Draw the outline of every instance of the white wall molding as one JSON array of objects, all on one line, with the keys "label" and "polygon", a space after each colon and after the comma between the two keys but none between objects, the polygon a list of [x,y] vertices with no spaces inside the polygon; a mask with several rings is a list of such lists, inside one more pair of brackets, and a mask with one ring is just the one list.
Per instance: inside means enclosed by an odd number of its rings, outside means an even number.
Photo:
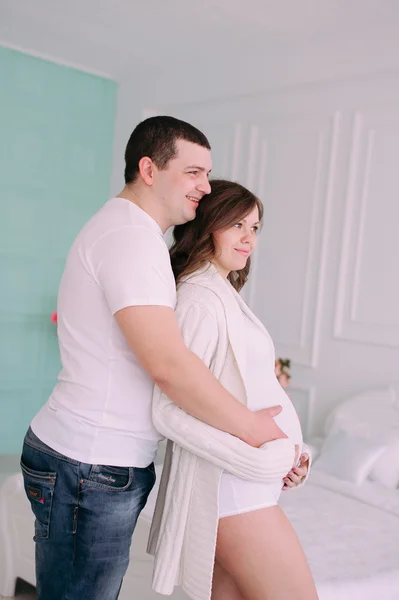
[{"label": "white wall molding", "polygon": [[[328,242],[332,208],[338,134],[340,125],[340,112],[319,120],[315,123],[302,118],[297,120],[306,136],[308,123],[311,132],[317,136],[315,144],[316,155],[314,169],[314,178],[311,191],[312,199],[306,216],[310,223],[309,238],[305,260],[304,278],[300,288],[301,311],[297,316],[296,326],[292,329],[294,337],[290,340],[279,337],[278,328],[273,332],[273,325],[280,316],[275,314],[264,315],[264,321],[272,323],[272,336],[282,354],[288,356],[298,364],[310,367],[316,367],[318,362],[319,344]],[[262,300],[262,265],[269,261],[274,248],[268,247],[267,254],[262,253],[262,249],[254,254],[253,269],[246,297],[251,306],[262,316],[262,308],[259,304]],[[267,187],[265,181],[267,177],[267,150],[271,143],[267,137],[262,140],[262,146],[259,174],[260,197],[264,198],[267,205]],[[299,332],[295,338],[294,329]],[[291,276],[288,270],[287,277]]]},{"label": "white wall molding", "polygon": [[399,219],[398,203],[392,201],[399,188],[399,180],[396,176],[394,164],[389,161],[389,149],[393,157],[399,149],[399,108],[397,104],[388,102],[357,110],[354,114],[349,169],[346,193],[346,202],[335,314],[334,335],[337,339],[394,347],[399,347],[399,316],[397,308],[399,301],[399,276],[395,278],[390,274],[399,254],[399,237],[396,230]]},{"label": "white wall molding", "polygon": [[[290,394],[304,417],[305,436],[316,435],[321,431],[323,418],[340,399],[347,397],[360,387],[370,388],[398,380],[399,294],[397,259],[399,255],[397,158],[399,150],[399,78],[393,73],[375,75],[370,67],[367,76],[290,87],[237,98],[233,95],[203,103],[170,106],[162,109],[195,124],[206,133],[211,141],[215,175],[230,178],[232,173],[263,200],[265,208],[264,228],[253,258],[250,280],[242,295],[267,327],[275,344],[277,356],[290,357],[299,386],[290,387]],[[232,171],[234,146],[238,157]]]},{"label": "white wall molding", "polygon": [[315,388],[311,386],[303,386],[291,385],[287,391],[292,401],[300,419],[302,428],[303,437],[305,442],[313,435],[314,409],[315,407]]}]

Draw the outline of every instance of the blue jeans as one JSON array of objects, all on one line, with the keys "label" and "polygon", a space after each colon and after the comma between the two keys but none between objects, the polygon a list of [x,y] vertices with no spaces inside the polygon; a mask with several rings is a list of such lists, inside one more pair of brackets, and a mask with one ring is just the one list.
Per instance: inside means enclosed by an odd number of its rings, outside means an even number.
[{"label": "blue jeans", "polygon": [[123,577],[128,567],[130,546],[137,519],[155,482],[155,471],[153,463],[146,468],[93,465],[82,463],[64,456],[41,442],[29,427],[24,441],[21,464],[25,490],[35,516],[36,578],[38,600],[117,600]]}]

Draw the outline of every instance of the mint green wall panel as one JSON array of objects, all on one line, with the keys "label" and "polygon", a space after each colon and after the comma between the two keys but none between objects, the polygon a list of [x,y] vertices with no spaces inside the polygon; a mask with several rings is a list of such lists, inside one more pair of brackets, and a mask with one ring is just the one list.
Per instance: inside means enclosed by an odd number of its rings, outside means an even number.
[{"label": "mint green wall panel", "polygon": [[0,454],[19,453],[24,433],[32,417],[49,396],[60,368],[56,326],[50,322],[50,314],[56,307],[57,290],[68,250],[78,231],[87,220],[108,198],[112,160],[113,135],[116,100],[116,82],[65,67],[12,50],[0,47],[0,389]]}]

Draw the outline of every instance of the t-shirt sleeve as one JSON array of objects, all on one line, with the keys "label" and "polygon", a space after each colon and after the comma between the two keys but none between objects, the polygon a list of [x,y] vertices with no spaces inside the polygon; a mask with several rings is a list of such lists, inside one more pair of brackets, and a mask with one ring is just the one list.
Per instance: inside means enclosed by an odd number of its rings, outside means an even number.
[{"label": "t-shirt sleeve", "polygon": [[141,227],[127,227],[109,232],[97,241],[90,251],[89,262],[94,278],[103,291],[113,315],[124,307],[132,306],[155,305],[175,308],[176,298],[176,289],[168,251],[166,244],[161,236],[152,230]]}]

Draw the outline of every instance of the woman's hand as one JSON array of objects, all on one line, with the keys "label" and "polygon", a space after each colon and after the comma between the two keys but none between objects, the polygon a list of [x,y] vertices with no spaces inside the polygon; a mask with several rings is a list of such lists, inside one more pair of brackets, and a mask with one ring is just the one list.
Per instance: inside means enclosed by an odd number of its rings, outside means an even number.
[{"label": "woman's hand", "polygon": [[309,455],[305,453],[301,455],[299,466],[291,468],[291,470],[283,480],[284,484],[282,489],[285,490],[299,486],[307,476],[309,468]]}]

